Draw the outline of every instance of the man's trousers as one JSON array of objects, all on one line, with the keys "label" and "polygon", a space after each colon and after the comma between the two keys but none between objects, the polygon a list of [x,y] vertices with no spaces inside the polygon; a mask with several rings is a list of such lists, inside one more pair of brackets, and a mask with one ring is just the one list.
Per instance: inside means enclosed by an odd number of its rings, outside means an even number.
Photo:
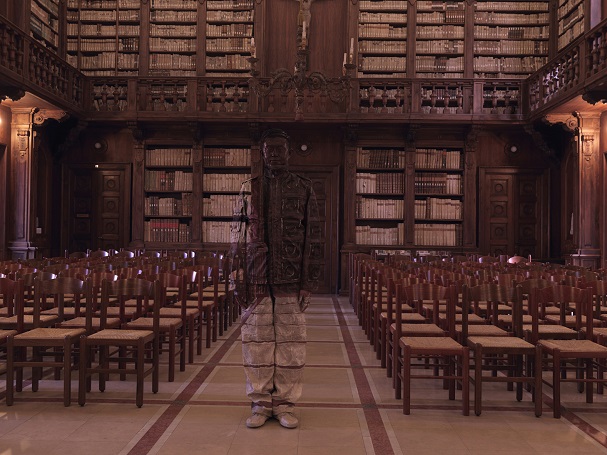
[{"label": "man's trousers", "polygon": [[269,417],[285,412],[290,412],[302,393],[303,370],[305,363],[306,336],[305,317],[300,308],[297,294],[277,297],[261,297],[250,313],[244,311],[241,332],[247,396],[251,399],[254,413],[264,414]]}]

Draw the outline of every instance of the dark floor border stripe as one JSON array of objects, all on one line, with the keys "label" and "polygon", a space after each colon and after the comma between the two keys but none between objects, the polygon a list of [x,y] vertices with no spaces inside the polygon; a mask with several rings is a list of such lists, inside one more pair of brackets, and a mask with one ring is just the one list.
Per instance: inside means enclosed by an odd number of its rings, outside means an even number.
[{"label": "dark floor border stripe", "polygon": [[380,412],[374,399],[370,385],[361,364],[360,358],[348,328],[346,324],[343,312],[337,297],[333,296],[332,298],[338,320],[352,369],[355,382],[364,412],[372,444],[376,454],[387,455],[394,455],[394,451],[381,416]]},{"label": "dark floor border stripe", "polygon": [[232,346],[237,340],[240,335],[240,326],[236,326],[232,333],[218,349],[209,360],[183,390],[179,395],[169,406],[165,411],[141,438],[129,452],[129,455],[144,455],[148,453],[158,441],[195,393],[216,367]]}]

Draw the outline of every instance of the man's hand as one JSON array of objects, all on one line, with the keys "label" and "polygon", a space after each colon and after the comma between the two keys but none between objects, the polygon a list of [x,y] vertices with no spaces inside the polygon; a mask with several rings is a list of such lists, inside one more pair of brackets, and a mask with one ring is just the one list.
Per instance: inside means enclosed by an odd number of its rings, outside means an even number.
[{"label": "man's hand", "polygon": [[300,309],[303,313],[310,303],[310,300],[311,294],[309,291],[305,290],[301,290],[299,293],[298,300],[300,307]]}]

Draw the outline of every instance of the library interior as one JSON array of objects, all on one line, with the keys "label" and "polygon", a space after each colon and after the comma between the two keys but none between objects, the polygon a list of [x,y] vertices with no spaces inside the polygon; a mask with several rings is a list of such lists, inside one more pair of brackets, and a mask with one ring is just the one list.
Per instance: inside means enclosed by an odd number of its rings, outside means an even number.
[{"label": "library interior", "polygon": [[[462,453],[607,453],[607,399],[603,394],[607,354],[607,0],[0,0],[0,454],[118,453],[325,454],[347,449],[351,454]],[[243,312],[232,295],[234,214],[243,194],[256,195],[249,182],[264,175],[263,132],[281,129],[289,136],[289,170],[309,181],[319,207],[313,230],[320,240],[310,253],[318,285],[305,315],[308,337],[303,394],[295,409],[300,426],[289,431],[273,420],[255,431],[245,425],[251,411],[245,392],[240,327]],[[122,332],[105,340],[100,334],[111,329]]]}]

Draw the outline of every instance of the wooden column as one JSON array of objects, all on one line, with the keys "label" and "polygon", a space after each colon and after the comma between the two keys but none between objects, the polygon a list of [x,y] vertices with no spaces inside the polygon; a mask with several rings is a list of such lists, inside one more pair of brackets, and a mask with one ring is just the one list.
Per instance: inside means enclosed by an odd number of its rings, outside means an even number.
[{"label": "wooden column", "polygon": [[144,242],[144,167],[145,145],[143,138],[143,132],[135,122],[129,122],[129,127],[133,136],[133,166],[131,206],[131,241],[129,246],[135,248],[144,248]]},{"label": "wooden column", "polygon": [[467,135],[465,143],[464,168],[464,186],[463,191],[464,197],[463,218],[463,242],[462,246],[466,249],[475,249],[477,246],[476,230],[477,222],[477,180],[477,164],[476,153],[478,145],[478,136],[481,129],[477,126],[472,126]]},{"label": "wooden column", "polygon": [[350,274],[349,265],[349,260],[350,254],[357,252],[356,237],[356,176],[357,158],[358,126],[354,124],[343,127],[344,155],[344,164],[343,221],[343,235],[342,244],[340,250],[340,262],[341,266],[340,271],[340,295],[349,295],[349,278]]},{"label": "wooden column", "polygon": [[592,113],[574,113],[578,120],[578,138],[577,136],[579,184],[577,199],[578,212],[575,216],[574,225],[578,230],[578,238],[577,252],[571,255],[572,264],[588,267],[596,268],[600,267],[601,260],[600,242],[601,238],[600,221],[601,206],[603,202],[599,192],[601,180],[602,158],[600,151],[600,114]]},{"label": "wooden column", "polygon": [[29,108],[12,108],[10,166],[9,187],[9,204],[8,213],[13,214],[7,219],[8,247],[11,252],[12,259],[30,259],[34,257],[36,249],[32,242],[31,201],[33,132],[33,117],[36,110]]}]

